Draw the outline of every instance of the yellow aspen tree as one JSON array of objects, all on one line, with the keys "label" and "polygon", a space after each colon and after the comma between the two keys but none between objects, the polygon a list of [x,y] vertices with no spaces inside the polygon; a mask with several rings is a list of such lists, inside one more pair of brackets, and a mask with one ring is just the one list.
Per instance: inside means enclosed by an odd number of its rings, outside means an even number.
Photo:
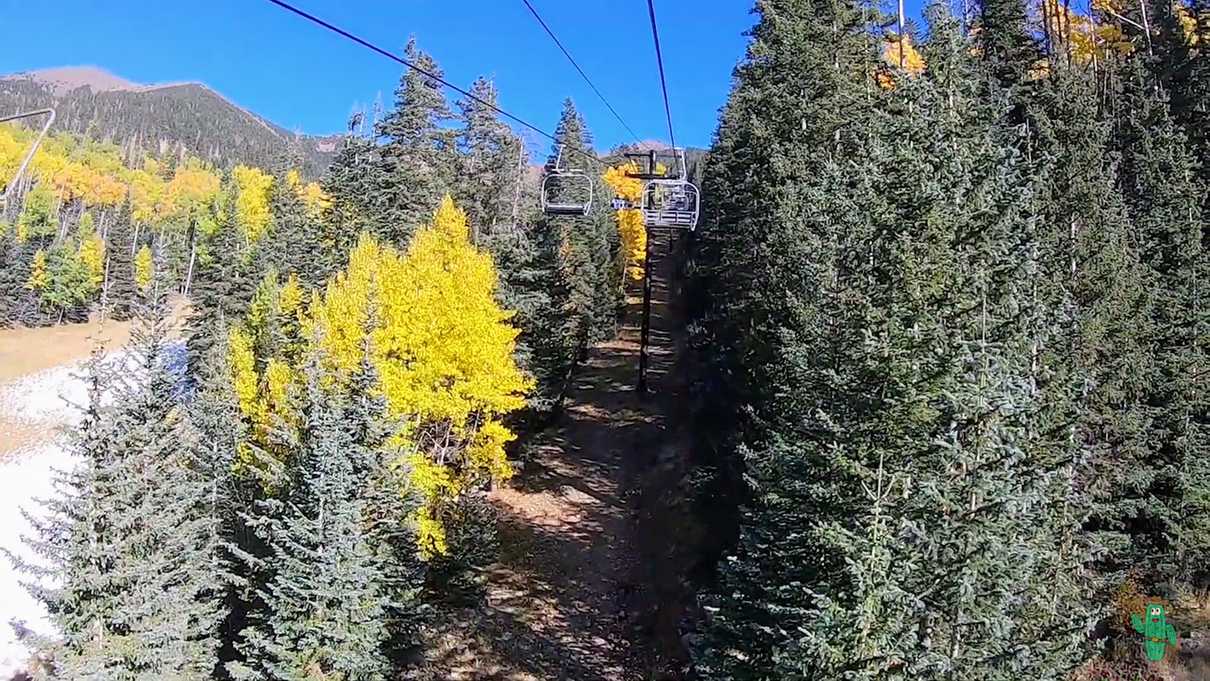
[{"label": "yellow aspen tree", "polygon": [[272,176],[257,168],[240,165],[234,168],[233,175],[236,187],[235,208],[236,220],[248,242],[253,244],[260,239],[268,229],[271,220],[270,207],[270,191],[273,181]]},{"label": "yellow aspen tree", "polygon": [[240,445],[237,467],[244,472],[258,471],[269,476],[290,454],[278,433],[299,426],[297,410],[291,400],[300,381],[298,367],[305,346],[304,329],[310,326],[303,303],[304,294],[297,277],[292,275],[282,283],[276,271],[272,270],[265,275],[253,296],[243,322],[230,330],[228,349],[232,383],[242,417],[247,428],[248,440]]},{"label": "yellow aspen tree", "polygon": [[466,214],[447,196],[442,201],[430,225],[417,231],[405,255],[364,235],[350,256],[349,268],[331,281],[322,300],[315,305],[315,319],[328,356],[347,375],[360,360],[366,330],[374,310],[371,338],[374,360],[389,409],[403,424],[395,439],[410,490],[422,501],[415,517],[420,555],[426,559],[447,552],[446,521],[455,500],[481,483],[506,479],[513,473],[504,448],[515,436],[501,421],[509,413],[521,408],[533,382],[518,369],[513,356],[518,330],[508,323],[512,314],[495,303],[497,276],[490,256],[472,246]]},{"label": "yellow aspen tree", "polygon": [[[634,281],[643,278],[646,253],[646,233],[641,209],[621,209],[616,212],[619,232],[625,263],[626,272]],[[626,176],[626,172],[639,172],[637,164],[632,161],[626,164],[609,168],[605,171],[603,179],[616,195],[636,205],[641,201],[644,187],[642,180]]]},{"label": "yellow aspen tree", "polygon": [[30,275],[26,283],[26,288],[39,292],[45,290],[49,283],[49,276],[47,268],[47,257],[44,249],[38,249],[33,256]]},{"label": "yellow aspen tree", "polygon": [[881,56],[884,64],[876,73],[876,82],[884,89],[893,89],[895,85],[895,79],[894,72],[900,69],[901,62],[903,72],[912,76],[916,76],[922,73],[926,67],[926,63],[922,55],[912,43],[910,36],[900,36],[890,35],[884,43]]},{"label": "yellow aspen tree", "polygon": [[104,279],[105,245],[100,235],[96,233],[91,213],[85,213],[81,220],[79,228],[79,245],[77,255],[88,271],[90,283],[94,291],[100,288]]},{"label": "yellow aspen tree", "polygon": [[299,170],[293,169],[286,173],[286,183],[301,201],[308,216],[312,218],[320,218],[331,204],[331,199],[323,190],[317,182],[303,183]]},{"label": "yellow aspen tree", "polygon": [[136,253],[134,264],[134,270],[135,284],[141,291],[146,292],[152,281],[154,274],[154,263],[151,250],[147,245],[143,245]]}]

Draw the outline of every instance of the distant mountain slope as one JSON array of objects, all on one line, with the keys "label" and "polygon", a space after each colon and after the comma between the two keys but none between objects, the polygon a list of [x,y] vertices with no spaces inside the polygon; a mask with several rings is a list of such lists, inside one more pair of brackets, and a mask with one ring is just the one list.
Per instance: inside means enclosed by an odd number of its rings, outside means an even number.
[{"label": "distant mountain slope", "polygon": [[270,168],[288,154],[300,156],[304,174],[312,178],[320,176],[335,153],[338,138],[297,135],[239,107],[199,82],[161,85],[139,85],[92,67],[64,67],[0,77],[0,112],[55,106],[58,116],[54,129],[74,132],[120,145],[131,161],[145,154],[190,153],[225,168],[241,162]]}]

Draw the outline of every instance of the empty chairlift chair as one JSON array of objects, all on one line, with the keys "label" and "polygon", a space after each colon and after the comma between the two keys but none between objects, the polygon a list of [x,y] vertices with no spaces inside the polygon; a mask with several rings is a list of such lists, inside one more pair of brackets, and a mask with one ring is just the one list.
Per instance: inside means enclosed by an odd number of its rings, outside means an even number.
[{"label": "empty chairlift chair", "polygon": [[663,179],[650,179],[645,182],[642,206],[645,227],[661,227],[685,229],[693,231],[697,225],[700,209],[699,189],[687,179],[685,158],[683,150],[674,150],[675,175],[671,173]]},{"label": "empty chairlift chair", "polygon": [[541,185],[541,208],[546,215],[578,216],[587,215],[591,209],[593,197],[593,179],[585,170],[565,167],[562,160],[563,146],[559,146],[555,165],[546,173]]}]

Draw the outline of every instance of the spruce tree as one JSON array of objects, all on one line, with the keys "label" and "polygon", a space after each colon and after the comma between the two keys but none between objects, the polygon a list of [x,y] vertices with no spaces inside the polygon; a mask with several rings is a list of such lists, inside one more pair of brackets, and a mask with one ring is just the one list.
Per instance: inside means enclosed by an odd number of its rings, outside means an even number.
[{"label": "spruce tree", "polygon": [[[523,179],[523,147],[521,141],[497,116],[495,111],[475,99],[465,98],[458,102],[459,118],[462,125],[458,138],[459,161],[459,176],[454,188],[454,198],[466,210],[473,232],[473,242],[477,244],[488,243],[488,237],[502,231],[514,231],[519,227],[514,222],[513,210],[517,192]],[[497,104],[497,92],[492,82],[480,76],[469,91],[481,101]]]},{"label": "spruce tree", "polygon": [[315,288],[328,278],[343,261],[345,253],[333,251],[324,238],[324,229],[319,216],[310,213],[299,195],[296,180],[292,182],[289,176],[284,174],[277,177],[270,192],[270,210],[273,217],[271,239],[274,245],[271,254],[271,261],[278,271],[287,274],[293,273],[309,288]]},{"label": "spruce tree", "polygon": [[256,288],[262,279],[263,272],[269,267],[263,244],[246,248],[233,217],[229,212],[224,215],[210,246],[211,256],[198,263],[190,295],[192,310],[186,322],[186,334],[191,368],[196,368],[214,346],[218,339],[225,337],[230,326],[247,312]]},{"label": "spruce tree", "polygon": [[348,403],[322,385],[327,382],[318,357],[310,356],[306,362],[304,392],[299,398],[302,423],[279,495],[258,501],[244,518],[267,547],[264,557],[241,554],[252,571],[267,571],[271,576],[258,595],[263,607],[254,613],[241,635],[244,658],[227,666],[235,679],[293,679],[330,676],[372,680],[385,678],[388,667],[382,649],[388,633],[383,617],[387,604],[379,563],[368,542],[363,494],[367,481],[366,449],[354,446],[347,418]]},{"label": "spruce tree", "polygon": [[138,294],[134,270],[134,248],[130,202],[125,202],[109,228],[107,249],[108,259],[108,289],[105,293],[109,316],[118,321],[130,320],[137,302]]},{"label": "spruce tree", "polygon": [[1192,567],[1210,561],[1210,535],[1201,520],[1207,514],[1207,432],[1203,415],[1210,412],[1204,392],[1196,384],[1210,361],[1203,343],[1207,316],[1205,309],[1206,253],[1201,237],[1205,220],[1201,198],[1206,194],[1187,136],[1169,114],[1169,103],[1162,88],[1157,88],[1136,60],[1124,66],[1114,141],[1121,158],[1119,184],[1138,242],[1151,302],[1147,323],[1150,355],[1145,398],[1148,414],[1148,445],[1122,464],[1127,479],[1117,488],[1116,502],[1119,527],[1131,540],[1120,561],[1131,566],[1163,554],[1170,559],[1152,564],[1161,569],[1147,576],[1153,579],[1173,576],[1176,570],[1187,578]]},{"label": "spruce tree", "polygon": [[[377,126],[375,134],[383,140],[379,152],[381,163],[379,192],[383,207],[376,226],[377,234],[389,243],[404,247],[415,228],[428,218],[451,186],[456,162],[453,135],[441,126],[452,116],[439,83],[413,69],[406,69],[396,90],[394,107]],[[407,43],[405,55],[409,62],[438,77],[444,75],[433,58],[419,50],[413,37]]]},{"label": "spruce tree", "polygon": [[354,244],[359,233],[372,230],[382,220],[383,198],[380,194],[382,163],[379,157],[379,150],[373,141],[359,132],[365,114],[358,113],[351,118],[348,132],[342,140],[338,151],[321,183],[324,190],[330,198],[331,204],[322,221],[324,232],[323,245],[337,261],[342,260]]},{"label": "spruce tree", "polygon": [[82,461],[59,479],[60,496],[48,502],[29,545],[49,564],[25,565],[36,577],[52,579],[54,587],[40,581],[31,591],[44,602],[62,638],[52,643],[53,678],[159,679],[210,679],[217,665],[218,629],[223,617],[224,564],[211,499],[212,479],[195,465],[193,436],[178,407],[179,376],[173,368],[167,335],[167,297],[157,285],[139,311],[130,346],[120,365],[107,365],[97,354],[89,365],[89,403],[74,446]]}]

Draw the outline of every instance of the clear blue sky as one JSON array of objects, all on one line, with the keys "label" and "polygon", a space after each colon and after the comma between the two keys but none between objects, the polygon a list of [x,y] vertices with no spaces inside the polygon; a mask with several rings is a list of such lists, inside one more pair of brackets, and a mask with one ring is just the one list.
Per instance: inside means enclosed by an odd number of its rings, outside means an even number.
[{"label": "clear blue sky", "polygon": [[[261,0],[56,0],[53,11],[32,0],[0,0],[0,73],[70,65],[95,65],[140,83],[201,80],[239,104],[287,128],[312,133],[340,132],[355,102],[369,104],[379,92],[388,106],[402,67]],[[504,108],[544,129],[553,130],[564,96],[571,96],[583,112],[600,148],[628,141],[628,135],[581,80],[519,0],[293,0],[296,5],[392,51],[400,52],[409,35],[416,35],[421,48],[433,54],[451,82],[466,86],[479,74],[495,78]],[[645,1],[641,0],[530,0],[603,92],[642,138],[667,138]],[[752,25],[751,0],[656,0],[678,144],[707,147],[729,88],[732,70],[747,44],[742,33]]]}]

